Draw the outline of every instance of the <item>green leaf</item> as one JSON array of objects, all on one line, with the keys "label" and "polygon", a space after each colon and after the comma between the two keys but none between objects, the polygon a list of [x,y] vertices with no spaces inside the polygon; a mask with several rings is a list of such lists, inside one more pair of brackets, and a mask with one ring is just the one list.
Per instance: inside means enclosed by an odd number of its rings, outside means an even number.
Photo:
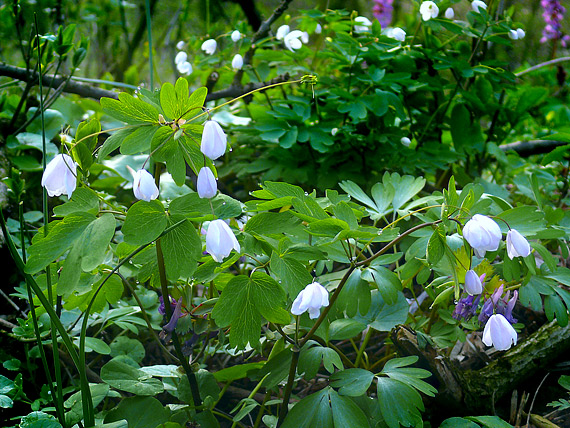
[{"label": "green leaf", "polygon": [[341,318],[333,321],[329,327],[329,340],[344,340],[349,339],[354,337],[360,333],[366,328],[366,324],[354,319],[345,318]]},{"label": "green leaf", "polygon": [[105,113],[118,120],[131,124],[151,123],[158,124],[158,116],[159,114],[155,107],[125,92],[123,92],[118,95],[118,100],[102,97],[100,103]]},{"label": "green leaf", "polygon": [[325,368],[329,373],[333,373],[335,367],[340,370],[344,369],[341,359],[337,352],[332,349],[318,345],[314,346],[306,346],[301,351],[297,373],[304,373],[304,378],[308,380],[314,379],[319,369],[322,361]]},{"label": "green leaf", "polygon": [[161,240],[167,276],[171,280],[177,280],[181,277],[188,278],[194,273],[197,267],[197,261],[201,257],[202,243],[194,225],[187,220],[184,216],[178,214],[169,217],[167,225],[170,226],[182,220],[184,222],[163,236]]},{"label": "green leaf", "polygon": [[[198,113],[201,113],[201,110],[204,105],[208,90],[206,87],[200,87],[193,92],[190,96],[187,105],[187,109],[186,113],[181,117],[184,119],[188,119],[194,116]],[[178,81],[177,86],[178,88]]]},{"label": "green leaf", "polygon": [[125,155],[131,155],[141,153],[147,153],[150,149],[152,140],[159,127],[149,125],[145,125],[137,128],[123,139],[120,149],[120,152]]},{"label": "green leaf", "polygon": [[182,140],[184,137],[177,138],[177,133],[169,127],[164,126],[159,128],[155,133],[151,141],[152,158],[157,161],[166,163],[167,170],[171,174],[174,181],[178,186],[182,186],[184,184],[186,176],[186,166],[184,153],[180,148],[178,140]]},{"label": "green leaf", "polygon": [[[110,346],[111,350],[110,354],[112,357],[123,356],[127,356],[139,364],[144,358],[145,354],[145,350],[143,345],[138,340],[129,338],[125,336],[119,336],[114,339]],[[144,372],[148,374],[155,375],[146,371]]]},{"label": "green leaf", "polygon": [[97,143],[98,135],[92,135],[101,132],[101,125],[98,119],[92,119],[88,122],[84,121],[79,124],[77,129],[75,139],[76,143],[73,147],[72,151],[74,159],[77,161],[80,167],[84,172],[89,169],[93,162],[93,151],[95,148]]},{"label": "green leaf", "polygon": [[515,229],[525,237],[529,238],[546,228],[546,221],[544,218],[544,213],[536,209],[538,208],[531,206],[520,206],[503,212],[498,217],[505,221],[497,221],[503,233],[508,231],[507,223],[511,228]]},{"label": "green leaf", "polygon": [[78,212],[67,215],[63,220],[51,223],[47,237],[43,237],[43,228],[35,235],[31,245],[28,249],[29,257],[25,268],[25,272],[31,274],[38,272],[63,254],[78,239],[89,224],[95,220],[95,216],[89,213],[83,212]]},{"label": "green leaf", "polygon": [[81,269],[86,272],[94,269],[102,263],[105,257],[107,249],[115,231],[116,221],[113,214],[105,213],[87,226],[80,239],[82,241],[81,252]]},{"label": "green leaf", "polygon": [[341,395],[356,397],[364,395],[370,386],[374,377],[373,373],[367,370],[358,368],[351,368],[334,373],[330,378],[331,384],[334,388],[339,388],[338,392]]},{"label": "green leaf", "polygon": [[297,403],[290,411],[280,428],[321,428],[325,427],[336,428],[369,428],[369,424],[367,418],[363,412],[350,398],[341,396],[329,387],[327,387],[318,392],[306,397]]},{"label": "green leaf", "polygon": [[345,312],[350,317],[354,317],[359,312],[364,314],[369,311],[371,302],[371,294],[368,282],[361,278],[362,270],[357,267],[351,274],[346,282],[337,299],[336,305],[339,310]]},{"label": "green leaf", "polygon": [[131,206],[127,214],[122,230],[125,242],[135,245],[142,245],[153,241],[163,232],[167,224],[167,218],[162,203],[156,199],[149,202],[140,201]]},{"label": "green leaf", "polygon": [[95,215],[99,210],[99,200],[96,193],[88,187],[80,187],[74,191],[70,200],[64,204],[56,206],[53,210],[56,217],[63,217],[69,214],[77,212],[88,212]]},{"label": "green leaf", "polygon": [[405,323],[408,313],[409,306],[403,293],[399,292],[397,296],[397,300],[394,304],[390,305],[387,304],[382,297],[381,293],[377,290],[372,290],[371,295],[371,301],[370,310],[364,315],[360,314],[354,318],[362,322],[379,331],[389,331],[397,325]]},{"label": "green leaf", "polygon": [[123,420],[128,421],[128,428],[144,428],[155,427],[168,421],[168,414],[167,410],[162,403],[153,397],[128,397],[121,400],[118,406],[109,412],[105,417],[104,421],[107,423]]},{"label": "green leaf", "polygon": [[280,255],[276,252],[273,252],[271,256],[270,266],[272,271],[277,277],[290,298],[295,299],[298,294],[313,280],[312,276],[304,265],[299,261],[288,255]]},{"label": "green leaf", "polygon": [[400,428],[400,424],[407,427],[415,427],[418,422],[421,422],[421,416],[420,411],[424,410],[422,399],[419,393],[413,388],[397,380],[386,377],[377,377],[377,390],[378,400],[383,418],[389,428]]},{"label": "green leaf", "polygon": [[214,376],[218,382],[227,382],[244,378],[249,377],[252,372],[257,371],[266,363],[263,362],[257,362],[253,363],[249,363],[228,367],[218,371],[214,373]]},{"label": "green leaf", "polygon": [[231,325],[230,340],[230,345],[242,349],[249,343],[253,348],[259,344],[261,316],[271,322],[285,324],[290,322],[290,315],[284,308],[286,296],[284,291],[275,280],[266,274],[256,271],[249,278],[243,275],[235,276],[227,284],[212,312],[212,316],[218,326],[223,327]]},{"label": "green leaf", "polygon": [[268,212],[266,213],[260,213],[249,219],[245,226],[244,231],[249,233],[263,235],[271,235],[292,232],[302,221],[288,212],[278,213]]},{"label": "green leaf", "polygon": [[164,391],[163,383],[142,371],[120,361],[113,359],[104,365],[101,369],[101,379],[112,387],[124,391],[143,396],[150,396],[155,395]]},{"label": "green leaf", "polygon": [[422,190],[425,185],[426,181],[423,177],[415,177],[408,175],[400,176],[397,172],[390,175],[387,171],[383,177],[383,182],[386,187],[389,183],[395,188],[395,194],[392,203],[394,210],[400,209],[403,205],[405,203]]},{"label": "green leaf", "polygon": [[[66,421],[69,426],[75,424],[83,419],[82,393],[79,391],[72,395],[65,401],[64,406],[70,409],[66,414]],[[99,405],[108,394],[110,389],[108,384],[99,383],[101,384],[89,384],[93,406],[94,409]]]},{"label": "green leaf", "polygon": [[131,127],[129,128],[121,129],[112,134],[109,138],[108,137],[100,148],[98,152],[98,161],[100,162],[106,158],[109,154],[119,148],[123,141],[127,137],[136,131],[137,127]]},{"label": "green leaf", "polygon": [[429,264],[433,266],[437,264],[443,257],[445,253],[445,247],[444,243],[445,235],[443,225],[439,225],[434,231],[430,238],[428,242],[427,249],[427,259]]},{"label": "green leaf", "polygon": [[440,428],[480,428],[480,426],[476,424],[475,423],[465,419],[457,417],[454,417],[444,420],[440,426]]},{"label": "green leaf", "polygon": [[395,304],[398,298],[398,294],[402,289],[402,285],[400,280],[396,274],[383,266],[372,266],[363,270],[362,277],[364,280],[375,283],[385,302],[390,305]]},{"label": "green leaf", "polygon": [[466,419],[474,421],[482,425],[482,427],[489,428],[513,428],[513,426],[496,416],[470,416],[465,418]]},{"label": "green leaf", "polygon": [[62,425],[57,421],[55,417],[46,413],[39,411],[35,412],[32,412],[26,416],[23,417],[19,425],[20,428],[62,428]]},{"label": "green leaf", "polygon": [[411,357],[399,358],[395,358],[388,361],[381,372],[392,379],[400,381],[424,393],[425,394],[433,397],[437,391],[433,386],[421,380],[422,379],[431,376],[430,372],[425,369],[405,367],[418,361],[418,356],[409,356]]}]

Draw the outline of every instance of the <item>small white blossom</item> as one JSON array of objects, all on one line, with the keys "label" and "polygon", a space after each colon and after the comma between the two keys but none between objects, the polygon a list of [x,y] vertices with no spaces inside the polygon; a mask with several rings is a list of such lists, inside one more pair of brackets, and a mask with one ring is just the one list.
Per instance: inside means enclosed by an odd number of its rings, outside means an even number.
[{"label": "small white blossom", "polygon": [[487,8],[487,4],[484,2],[480,0],[474,0],[471,5],[473,11],[480,13],[482,8],[482,10],[486,10]]},{"label": "small white blossom", "polygon": [[287,48],[288,49],[293,52],[298,49],[302,48],[302,41],[300,40],[304,35],[304,33],[298,30],[294,30],[287,34],[284,38],[284,43]]},{"label": "small white blossom", "polygon": [[303,32],[301,36],[301,41],[305,44],[307,44],[309,41],[309,36],[308,32]]},{"label": "small white blossom", "polygon": [[179,41],[178,43],[177,41],[176,48],[179,50],[183,50],[185,46],[185,42],[183,41]]},{"label": "small white blossom", "polygon": [[486,216],[478,214],[475,214],[466,224],[463,229],[463,235],[464,237],[474,250],[478,257],[483,258],[485,255],[486,251],[496,251],[502,238],[502,234],[499,225],[493,220]]},{"label": "small white blossom", "polygon": [[438,16],[439,12],[439,9],[437,5],[432,1],[424,1],[420,6],[420,14],[422,15],[422,19],[423,21],[427,21]]},{"label": "small white blossom", "polygon": [[474,270],[467,270],[465,277],[465,291],[470,295],[478,295],[482,293],[483,289],[483,284],[481,279]]},{"label": "small white blossom", "polygon": [[200,198],[212,198],[216,195],[217,191],[217,184],[216,179],[212,171],[209,167],[202,167],[199,172],[197,179],[197,192]]},{"label": "small white blossom", "polygon": [[526,34],[524,30],[520,28],[516,30],[517,35],[519,40],[524,38]]},{"label": "small white blossom", "polygon": [[387,32],[387,36],[401,42],[404,42],[406,37],[406,32],[402,29],[398,27],[396,27]]},{"label": "small white blossom", "polygon": [[502,314],[493,314],[488,320],[485,326],[482,340],[485,345],[489,346],[493,346],[500,351],[508,350],[513,344],[516,345],[517,341],[517,334],[512,326]]},{"label": "small white blossom", "polygon": [[231,66],[234,70],[238,70],[242,68],[243,66],[243,59],[242,55],[238,54],[236,54],[233,59],[231,65]]},{"label": "small white blossom", "polygon": [[133,192],[136,198],[142,200],[149,202],[157,198],[159,194],[159,190],[156,185],[153,176],[149,172],[144,169],[140,169],[134,174],[133,187]]},{"label": "small white blossom", "polygon": [[285,38],[286,35],[290,32],[290,28],[287,24],[280,26],[277,30],[276,34],[276,38],[277,40],[281,40]]},{"label": "small white blossom", "polygon": [[314,31],[315,34],[321,34],[322,32],[322,27],[320,23],[318,23],[317,22],[316,27]]},{"label": "small white blossom", "polygon": [[50,197],[57,196],[64,194],[70,197],[76,188],[76,172],[77,164],[68,154],[58,154],[47,164],[42,177],[41,184],[46,190]]},{"label": "small white blossom", "polygon": [[402,137],[400,141],[402,145],[406,146],[404,147],[409,147],[411,143],[411,142],[410,138],[406,137]]},{"label": "small white blossom", "polygon": [[453,19],[454,17],[454,9],[450,7],[448,8],[447,8],[444,15],[445,15],[445,18],[449,19]]},{"label": "small white blossom", "polygon": [[186,52],[181,51],[180,53],[179,51],[175,57],[175,64],[177,64],[182,63],[187,61],[187,57],[188,57]]},{"label": "small white blossom", "polygon": [[354,31],[357,33],[363,33],[369,31],[369,27],[373,26],[372,25],[372,22],[367,18],[363,16],[359,16],[354,19],[354,20],[358,25],[354,25]]},{"label": "small white blossom", "polygon": [[241,33],[237,30],[234,30],[231,34],[231,39],[233,42],[237,42],[239,41],[241,37]]},{"label": "small white blossom", "polygon": [[206,234],[206,250],[208,254],[210,254],[215,261],[221,263],[225,257],[227,257],[231,252],[233,248],[238,254],[241,250],[240,245],[230,227],[222,220],[212,220],[209,224]]},{"label": "small white blossom", "polygon": [[215,52],[217,47],[217,43],[215,39],[208,39],[202,43],[201,48],[206,54],[211,55]]},{"label": "small white blossom", "polygon": [[176,67],[180,74],[184,75],[188,75],[192,73],[193,71],[192,65],[187,61],[183,61],[185,62],[177,63]]},{"label": "small white blossom", "polygon": [[213,160],[217,159],[225,153],[227,146],[227,137],[218,122],[211,120],[205,121],[201,142],[201,152],[210,159]]},{"label": "small white blossom", "polygon": [[512,260],[515,257],[527,257],[531,251],[530,246],[528,242],[524,236],[520,234],[516,229],[512,229],[508,231],[506,239],[506,244],[508,257]]},{"label": "small white blossom", "polygon": [[313,282],[308,285],[299,293],[292,306],[291,313],[294,315],[300,315],[308,310],[310,319],[315,319],[319,317],[321,307],[329,305],[328,292],[322,285],[317,282]]},{"label": "small white blossom", "polygon": [[508,35],[510,39],[514,40],[518,40],[518,34],[516,30],[509,30],[509,31]]}]

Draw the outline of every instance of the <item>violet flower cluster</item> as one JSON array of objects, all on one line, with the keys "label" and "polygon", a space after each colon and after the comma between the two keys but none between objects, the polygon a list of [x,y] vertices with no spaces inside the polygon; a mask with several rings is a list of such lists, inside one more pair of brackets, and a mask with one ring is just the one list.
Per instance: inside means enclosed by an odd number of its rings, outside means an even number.
[{"label": "violet flower cluster", "polygon": [[373,13],[374,17],[378,20],[382,28],[388,27],[391,23],[393,18],[393,0],[374,0]]},{"label": "violet flower cluster", "polygon": [[564,6],[562,6],[559,0],[541,0],[541,5],[544,11],[543,15],[546,25],[543,30],[543,36],[539,42],[544,43],[550,40],[560,40],[563,47],[570,45],[570,35],[564,35],[561,29],[561,25],[566,9]]}]

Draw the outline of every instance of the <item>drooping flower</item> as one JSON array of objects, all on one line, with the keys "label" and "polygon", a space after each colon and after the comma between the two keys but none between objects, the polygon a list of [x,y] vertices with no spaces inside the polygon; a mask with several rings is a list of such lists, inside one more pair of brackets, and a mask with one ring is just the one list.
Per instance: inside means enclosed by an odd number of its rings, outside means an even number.
[{"label": "drooping flower", "polygon": [[387,36],[401,42],[404,42],[406,37],[406,32],[402,29],[398,27],[396,27],[390,30],[387,34]]},{"label": "drooping flower", "polygon": [[471,4],[472,10],[479,13],[482,11],[480,10],[486,10],[487,8],[487,4],[484,2],[480,0],[473,0]]},{"label": "drooping flower", "polygon": [[242,55],[238,54],[236,54],[232,60],[232,61],[231,65],[234,70],[238,70],[242,68],[243,66],[243,59]]},{"label": "drooping flower", "polygon": [[233,42],[237,42],[239,41],[241,37],[241,33],[237,30],[234,30],[231,34],[231,39]]},{"label": "drooping flower", "polygon": [[300,315],[308,310],[310,319],[315,319],[319,317],[321,307],[329,305],[328,292],[325,287],[315,281],[314,281],[302,290],[294,301],[292,306],[291,313],[294,315]]},{"label": "drooping flower", "polygon": [[211,55],[215,52],[217,47],[217,43],[215,39],[208,39],[202,43],[201,48],[206,54]]},{"label": "drooping flower", "polygon": [[483,281],[485,277],[485,274],[481,275],[481,277],[476,274],[474,270],[467,270],[465,277],[465,291],[470,295],[478,295],[482,293],[483,289]]},{"label": "drooping flower", "polygon": [[455,309],[452,315],[454,319],[460,320],[463,318],[467,320],[474,316],[477,310],[481,295],[474,296],[470,294],[469,296],[462,298],[458,301]]},{"label": "drooping flower", "polygon": [[149,202],[157,198],[159,194],[159,190],[152,175],[144,169],[140,169],[134,173],[133,188],[133,193],[137,199],[142,200]]},{"label": "drooping flower", "polygon": [[76,187],[76,172],[77,164],[68,154],[58,154],[47,164],[42,177],[41,184],[46,190],[50,197],[57,196],[64,194],[70,198]]},{"label": "drooping flower", "polygon": [[216,179],[212,171],[209,167],[202,167],[199,172],[197,179],[197,191],[200,198],[212,198],[216,195],[217,191],[217,186]]},{"label": "drooping flower", "polygon": [[357,33],[363,33],[369,31],[369,29],[372,25],[372,22],[367,18],[363,16],[359,16],[354,19],[354,20],[357,25],[354,26],[354,31]]},{"label": "drooping flower", "polygon": [[285,24],[286,25],[281,25],[277,30],[276,35],[276,39],[279,40],[283,40],[285,37],[290,31],[290,27],[289,26]]},{"label": "drooping flower", "polygon": [[182,315],[182,305],[183,299],[184,298],[180,297],[177,302],[174,298],[174,300],[176,303],[174,310],[169,321],[166,325],[163,326],[163,332],[167,333],[171,333],[175,330],[177,323],[179,319]]},{"label": "drooping flower", "polygon": [[240,245],[230,227],[222,220],[212,220],[209,224],[206,234],[206,252],[211,255],[215,261],[221,263],[225,257],[226,257],[230,254],[232,249],[239,253],[241,250]]},{"label": "drooping flower", "polygon": [[388,27],[391,23],[393,18],[393,0],[374,0],[373,13],[374,17],[378,20],[382,28]]},{"label": "drooping flower", "polygon": [[526,35],[525,31],[521,28],[519,28],[516,30],[517,34],[519,40],[524,38]]},{"label": "drooping flower", "polygon": [[296,50],[301,48],[303,44],[301,39],[305,37],[305,33],[299,30],[295,30],[290,32],[285,36],[283,40],[286,48],[293,52]]},{"label": "drooping flower", "polygon": [[444,13],[445,18],[449,19],[453,19],[454,17],[454,9],[450,7],[446,9],[445,14]]},{"label": "drooping flower", "polygon": [[510,39],[514,40],[518,40],[518,34],[516,30],[509,30],[509,31],[508,35]]},{"label": "drooping flower", "polygon": [[400,141],[402,145],[406,146],[404,147],[409,147],[411,143],[411,142],[410,138],[406,137],[402,137]]},{"label": "drooping flower", "polygon": [[527,257],[530,253],[530,246],[527,240],[515,229],[512,229],[508,231],[506,239],[506,244],[508,257],[512,260],[515,257]]},{"label": "drooping flower", "polygon": [[185,45],[185,42],[183,41],[178,41],[176,45],[176,47],[179,51],[180,50],[184,49]]},{"label": "drooping flower", "polygon": [[314,31],[315,34],[321,34],[322,32],[322,27],[320,23],[318,23],[317,22],[316,27]]},{"label": "drooping flower", "polygon": [[302,33],[301,38],[302,43],[307,44],[309,41],[309,35],[306,31]]},{"label": "drooping flower", "polygon": [[181,51],[177,53],[177,54],[175,57],[175,64],[177,64],[182,63],[187,61],[187,57],[188,57],[186,52]]},{"label": "drooping flower", "polygon": [[485,326],[482,339],[484,344],[488,346],[493,346],[498,350],[502,351],[510,349],[513,344],[516,345],[517,341],[517,334],[512,326],[502,314],[493,314],[488,320]]},{"label": "drooping flower", "polygon": [[488,217],[480,214],[475,214],[466,224],[463,229],[463,235],[464,237],[474,250],[478,257],[483,258],[485,255],[486,251],[493,251],[497,250],[502,237],[500,228],[496,222]]},{"label": "drooping flower", "polygon": [[191,74],[193,71],[193,69],[191,63],[187,61],[183,61],[185,62],[181,62],[176,65],[177,69],[178,70],[180,74],[187,75]]},{"label": "drooping flower", "polygon": [[502,296],[504,288],[502,284],[493,292],[491,296],[486,299],[484,303],[478,318],[481,323],[486,323],[489,318],[495,313],[503,315],[511,324],[515,324],[518,321],[513,317],[512,312],[518,298],[518,293],[515,289],[512,299],[508,290],[504,297]]},{"label": "drooping flower", "polygon": [[438,16],[439,12],[439,9],[437,5],[432,1],[424,1],[420,6],[420,14],[422,15],[422,19],[423,21],[427,21]]},{"label": "drooping flower", "polygon": [[201,152],[210,159],[213,160],[217,159],[225,153],[227,146],[227,137],[219,123],[213,120],[209,120],[205,122],[201,142]]}]

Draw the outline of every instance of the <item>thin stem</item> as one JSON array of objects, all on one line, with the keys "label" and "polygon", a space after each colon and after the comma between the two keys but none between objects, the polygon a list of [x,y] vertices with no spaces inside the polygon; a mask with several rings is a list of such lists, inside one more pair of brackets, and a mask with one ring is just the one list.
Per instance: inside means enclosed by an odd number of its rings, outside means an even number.
[{"label": "thin stem", "polygon": [[515,73],[515,76],[519,77],[523,75],[534,71],[547,66],[556,64],[562,62],[570,61],[570,56],[566,57],[562,57],[550,60],[533,66],[527,69],[517,73]]},{"label": "thin stem", "polygon": [[149,0],[145,0],[145,8],[146,20],[148,39],[149,58],[150,76],[150,87],[151,91],[154,91],[154,71],[153,64],[152,41],[152,28],[150,4]]},{"label": "thin stem", "polygon": [[371,337],[373,332],[373,328],[368,328],[368,330],[363,340],[359,349],[355,360],[354,365],[358,368],[362,359],[362,357],[366,348]]},{"label": "thin stem", "polygon": [[287,414],[288,410],[288,405],[292,390],[292,388],[295,376],[300,354],[300,348],[294,347],[292,350],[293,353],[289,373],[287,383],[285,389],[277,423],[277,427],[281,426]]}]

